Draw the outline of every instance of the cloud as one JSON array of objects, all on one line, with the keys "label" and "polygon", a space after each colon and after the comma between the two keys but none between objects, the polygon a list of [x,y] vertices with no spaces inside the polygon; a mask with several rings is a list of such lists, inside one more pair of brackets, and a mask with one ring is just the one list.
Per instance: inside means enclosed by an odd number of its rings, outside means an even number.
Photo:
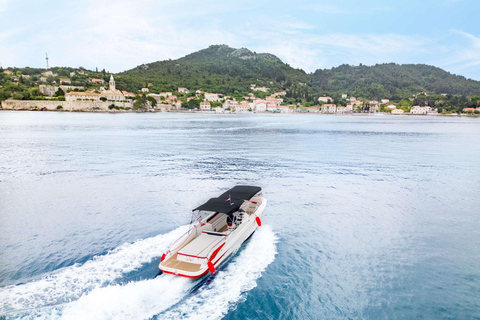
[{"label": "cloud", "polygon": [[346,14],[349,12],[348,11],[338,6],[333,5],[321,4],[317,4],[319,5],[312,6],[311,9],[315,11],[320,13],[331,14]]},{"label": "cloud", "polygon": [[[362,14],[368,14],[380,12],[384,12],[393,11],[393,8],[388,6],[382,7],[365,7],[361,6],[357,8],[352,6],[345,8],[339,6],[326,4],[317,4],[310,7],[309,9],[319,13],[338,15]],[[462,0],[455,0],[460,1]]]},{"label": "cloud", "polygon": [[[460,31],[452,32],[448,37],[443,34],[433,37],[417,34],[403,34],[382,31],[380,27],[358,29],[350,27],[357,24],[352,22],[359,12],[352,3],[348,12],[337,6],[315,6],[317,10],[310,13],[301,8],[291,11],[275,8],[266,13],[259,1],[249,0],[231,3],[227,1],[207,0],[200,2],[193,0],[139,0],[134,3],[126,0],[117,0],[114,4],[106,0],[86,0],[72,3],[62,2],[57,7],[34,3],[30,15],[26,12],[20,28],[15,27],[16,20],[10,13],[2,23],[7,26],[0,31],[0,56],[2,65],[19,66],[44,66],[44,51],[48,52],[51,64],[57,66],[82,66],[93,69],[97,67],[114,73],[129,69],[141,64],[168,59],[175,59],[213,44],[227,44],[233,47],[245,47],[258,52],[271,52],[292,66],[311,72],[319,68],[330,68],[341,64],[410,63],[425,63],[441,66],[452,72],[480,76],[478,37],[472,34]],[[318,19],[318,10],[332,14],[344,14],[349,23],[338,21],[338,17]],[[389,7],[370,7],[364,8],[361,12],[382,12],[394,10]],[[8,11],[16,12],[21,9],[16,2],[8,2]],[[35,19],[39,16],[48,16],[49,19]],[[337,23],[339,28],[328,27]],[[0,0],[0,4],[6,4],[6,0]]]},{"label": "cloud", "polygon": [[8,1],[9,0],[0,0],[0,12],[2,12],[6,10],[7,9]]}]

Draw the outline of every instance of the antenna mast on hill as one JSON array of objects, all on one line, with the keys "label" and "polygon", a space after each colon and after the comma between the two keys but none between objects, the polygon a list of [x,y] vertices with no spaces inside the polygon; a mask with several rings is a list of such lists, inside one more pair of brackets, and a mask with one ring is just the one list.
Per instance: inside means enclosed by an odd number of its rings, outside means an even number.
[{"label": "antenna mast on hill", "polygon": [[49,54],[45,53],[46,55],[45,60],[46,58],[46,65],[47,71],[49,68],[48,59],[49,61],[48,55]]}]

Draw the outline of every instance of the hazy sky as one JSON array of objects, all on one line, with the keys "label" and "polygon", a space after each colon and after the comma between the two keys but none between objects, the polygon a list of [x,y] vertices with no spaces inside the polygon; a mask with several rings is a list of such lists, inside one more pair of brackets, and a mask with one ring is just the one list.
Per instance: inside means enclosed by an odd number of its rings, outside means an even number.
[{"label": "hazy sky", "polygon": [[480,0],[429,0],[377,1],[373,0],[301,1],[237,1],[183,0],[153,1],[147,0],[127,1],[119,0],[45,1],[0,0],[0,63],[3,67],[14,66],[45,67],[45,51],[50,56],[50,65],[106,69],[112,72],[119,72],[141,64],[170,58],[175,59],[213,44],[227,44],[233,47],[246,47],[254,51],[273,53],[292,66],[311,72],[319,68],[328,68],[342,64],[409,63],[424,63],[438,66],[452,72],[480,81]]}]

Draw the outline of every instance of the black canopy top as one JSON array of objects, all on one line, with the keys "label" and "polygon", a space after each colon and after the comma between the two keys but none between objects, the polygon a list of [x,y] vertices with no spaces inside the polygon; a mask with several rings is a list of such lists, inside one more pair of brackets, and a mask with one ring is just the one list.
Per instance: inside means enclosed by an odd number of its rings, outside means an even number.
[{"label": "black canopy top", "polygon": [[[196,208],[193,211],[199,210],[217,212],[223,213],[229,215],[239,210],[240,206],[243,204],[244,200],[249,200],[256,194],[261,191],[261,187],[249,186],[235,186],[235,187],[225,192],[217,198],[210,198],[207,202]],[[230,197],[230,201],[226,200]]]}]

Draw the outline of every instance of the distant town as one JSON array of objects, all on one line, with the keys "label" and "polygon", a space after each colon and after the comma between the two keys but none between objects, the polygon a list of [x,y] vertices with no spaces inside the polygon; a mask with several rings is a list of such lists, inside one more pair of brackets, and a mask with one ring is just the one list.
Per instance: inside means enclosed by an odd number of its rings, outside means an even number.
[{"label": "distant town", "polygon": [[[366,100],[358,99],[345,93],[341,95],[342,104],[335,104],[333,98],[329,96],[319,96],[317,105],[305,104],[288,105],[283,102],[287,91],[276,91],[264,86],[250,84],[250,93],[240,98],[219,93],[207,92],[200,89],[193,91],[184,87],[178,87],[176,91],[166,92],[151,92],[149,87],[142,88],[137,92],[133,92],[117,89],[114,76],[111,74],[108,82],[101,78],[90,77],[82,70],[69,73],[70,77],[83,76],[86,82],[92,85],[88,90],[83,86],[72,85],[71,78],[64,76],[60,76],[49,69],[34,79],[29,75],[22,75],[7,69],[2,71],[10,83],[22,83],[26,81],[38,85],[38,95],[30,99],[14,95],[2,101],[1,106],[2,110],[63,111],[92,112],[193,112],[216,113],[312,113],[335,114],[370,113],[380,112],[395,115],[409,114],[414,115],[438,115],[438,109],[429,106],[415,105],[398,105],[386,98],[379,100]],[[463,108],[463,114],[480,114],[480,108]],[[428,95],[425,91],[417,95]],[[258,93],[263,93],[260,98]]]}]

